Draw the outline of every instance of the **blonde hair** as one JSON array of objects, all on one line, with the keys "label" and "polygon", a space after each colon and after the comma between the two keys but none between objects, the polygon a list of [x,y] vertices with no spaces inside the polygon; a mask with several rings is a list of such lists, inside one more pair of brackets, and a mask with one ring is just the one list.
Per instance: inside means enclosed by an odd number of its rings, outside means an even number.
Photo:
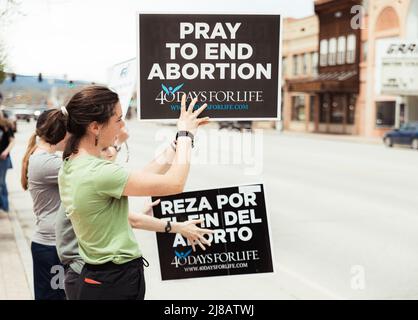
[{"label": "blonde hair", "polygon": [[37,146],[36,143],[36,133],[33,133],[29,140],[27,148],[24,156],[22,161],[21,178],[21,184],[25,192],[28,188],[28,179],[27,175],[28,173],[29,159],[35,150]]}]

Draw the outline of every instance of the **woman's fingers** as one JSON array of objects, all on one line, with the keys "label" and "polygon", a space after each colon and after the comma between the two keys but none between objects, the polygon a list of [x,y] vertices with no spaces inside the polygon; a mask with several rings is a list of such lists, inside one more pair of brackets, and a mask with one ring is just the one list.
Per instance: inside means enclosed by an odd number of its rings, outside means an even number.
[{"label": "woman's fingers", "polygon": [[155,206],[159,204],[161,200],[159,199],[157,199],[157,200],[151,203],[151,207]]},{"label": "woman's fingers", "polygon": [[205,109],[206,109],[207,105],[206,103],[204,104],[193,113],[197,118]]},{"label": "woman's fingers", "polygon": [[201,233],[202,234],[214,234],[215,232],[214,230],[208,229],[204,229],[200,228],[199,230]]},{"label": "woman's fingers", "polygon": [[209,120],[211,119],[208,117],[204,117],[206,118],[202,118],[198,119],[198,125],[201,126],[206,124],[210,122]]},{"label": "woman's fingers", "polygon": [[199,236],[200,240],[200,241],[209,246],[211,246],[211,242],[204,237],[203,236]]},{"label": "woman's fingers", "polygon": [[191,102],[188,108],[187,112],[191,114],[193,113],[193,110],[195,105],[197,101],[197,98],[194,98]]},{"label": "woman's fingers", "polygon": [[151,203],[152,202],[148,200],[146,204],[144,206],[144,212],[146,215],[150,215],[150,217],[153,213],[153,207],[159,204],[160,203],[160,199],[157,199],[157,200]]},{"label": "woman's fingers", "polygon": [[181,104],[181,114],[185,113],[186,111],[186,94],[184,94],[182,95]]},{"label": "woman's fingers", "polygon": [[198,244],[202,250],[206,250],[205,244],[207,246],[211,246],[211,241],[210,241],[201,235],[197,235],[199,234],[188,237],[188,241],[192,247],[193,251],[196,251],[196,246],[194,245]]},{"label": "woman's fingers", "polygon": [[201,249],[205,251],[206,249],[204,245],[202,244],[200,240],[198,240],[194,241],[198,243],[197,244],[201,247]]},{"label": "woman's fingers", "polygon": [[195,224],[200,224],[204,222],[204,219],[200,218],[202,219],[192,220],[190,220],[191,223],[197,225]]}]

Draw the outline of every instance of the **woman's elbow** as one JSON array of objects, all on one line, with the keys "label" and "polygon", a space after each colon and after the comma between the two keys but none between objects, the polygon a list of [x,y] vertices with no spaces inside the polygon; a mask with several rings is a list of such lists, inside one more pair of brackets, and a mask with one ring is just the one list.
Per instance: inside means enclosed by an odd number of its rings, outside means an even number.
[{"label": "woman's elbow", "polygon": [[130,213],[128,216],[128,221],[131,227],[134,228],[139,229],[141,226],[141,221],[138,215]]}]

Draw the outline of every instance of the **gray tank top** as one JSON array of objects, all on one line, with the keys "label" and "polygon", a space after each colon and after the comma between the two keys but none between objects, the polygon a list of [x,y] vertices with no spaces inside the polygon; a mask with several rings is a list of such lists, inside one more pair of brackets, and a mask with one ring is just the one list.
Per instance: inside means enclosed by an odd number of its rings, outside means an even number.
[{"label": "gray tank top", "polygon": [[32,241],[41,244],[55,246],[56,244],[55,229],[56,215],[61,203],[58,185],[58,173],[62,163],[61,158],[56,154],[52,154],[45,152],[33,154],[29,159],[28,174],[28,186],[33,202],[33,209],[36,219],[36,226]]}]

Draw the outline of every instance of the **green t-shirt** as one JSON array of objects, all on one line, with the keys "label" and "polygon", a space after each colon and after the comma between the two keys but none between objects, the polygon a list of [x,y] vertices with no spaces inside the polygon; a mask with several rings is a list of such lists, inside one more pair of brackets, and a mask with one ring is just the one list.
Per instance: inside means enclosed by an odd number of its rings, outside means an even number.
[{"label": "green t-shirt", "polygon": [[61,200],[70,219],[78,240],[80,255],[87,264],[103,264],[110,261],[116,264],[122,264],[137,258],[142,255],[131,227],[128,221],[128,198],[122,194],[128,179],[129,174],[122,166],[90,155],[84,155],[72,160],[65,160],[60,170],[58,180]]}]

